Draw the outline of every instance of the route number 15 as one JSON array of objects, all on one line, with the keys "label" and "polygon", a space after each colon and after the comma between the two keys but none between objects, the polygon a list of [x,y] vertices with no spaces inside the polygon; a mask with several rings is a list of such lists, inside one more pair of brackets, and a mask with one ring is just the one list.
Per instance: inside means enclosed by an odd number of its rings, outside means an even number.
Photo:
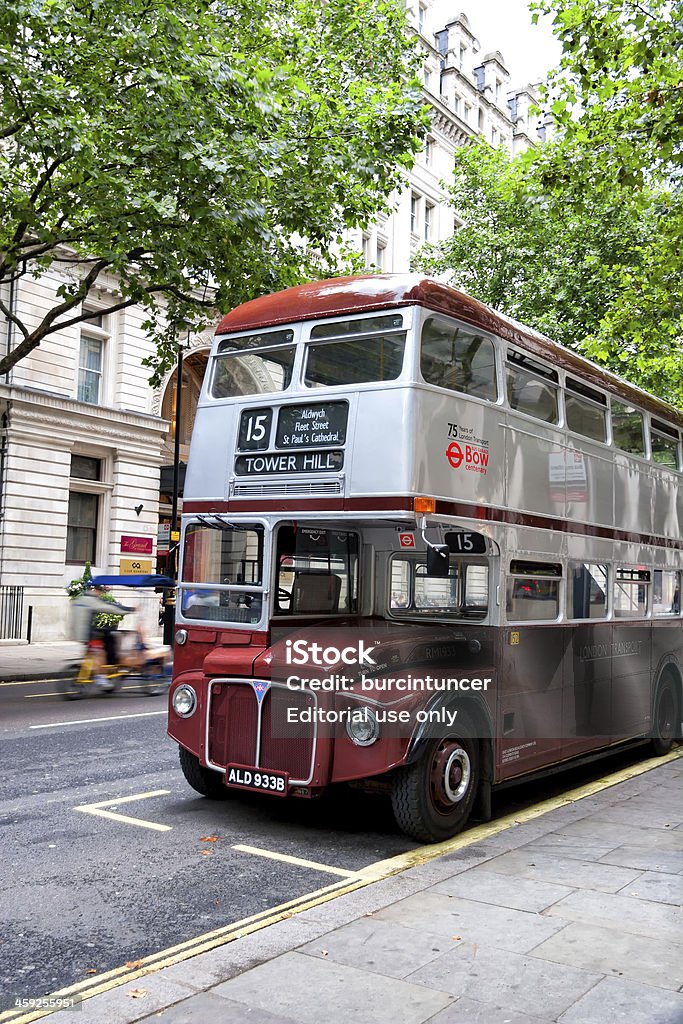
[{"label": "route number 15", "polygon": [[272,409],[254,409],[243,411],[241,417],[238,444],[239,450],[264,450],[269,447],[272,419]]}]

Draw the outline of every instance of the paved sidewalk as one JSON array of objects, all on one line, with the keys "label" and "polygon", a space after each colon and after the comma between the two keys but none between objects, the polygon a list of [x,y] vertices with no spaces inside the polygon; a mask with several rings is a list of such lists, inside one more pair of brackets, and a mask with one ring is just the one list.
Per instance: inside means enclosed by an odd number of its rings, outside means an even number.
[{"label": "paved sidewalk", "polygon": [[190,1024],[214,1020],[220,1024],[458,1024],[681,1024],[683,1017],[683,755],[611,787],[504,829],[496,821],[458,839],[459,848],[175,965],[139,977],[83,1003],[82,1024]]},{"label": "paved sidewalk", "polygon": [[0,643],[0,681],[22,681],[47,678],[55,678],[65,674],[70,666],[82,656],[83,645],[77,642],[64,641],[60,642],[39,642],[30,644],[4,641]]},{"label": "paved sidewalk", "polygon": [[[83,644],[73,641],[23,643],[0,641],[0,682],[40,680],[67,675],[71,666],[81,658],[83,653]],[[150,638],[149,647],[157,647],[162,645],[162,638]]]}]

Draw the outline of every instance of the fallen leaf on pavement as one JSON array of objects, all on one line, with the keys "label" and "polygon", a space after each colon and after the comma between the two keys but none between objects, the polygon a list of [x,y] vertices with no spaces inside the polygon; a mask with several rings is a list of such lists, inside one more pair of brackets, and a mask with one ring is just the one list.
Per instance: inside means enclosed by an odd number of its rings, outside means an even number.
[{"label": "fallen leaf on pavement", "polygon": [[212,856],[214,851],[212,850],[202,850],[201,852],[200,850],[200,855],[207,856]]},{"label": "fallen leaf on pavement", "polygon": [[140,967],[144,964],[142,959],[126,962],[125,966],[128,968],[135,968]]},{"label": "fallen leaf on pavement", "polygon": [[218,842],[221,837],[215,836],[205,836],[200,838],[200,841],[209,843]]},{"label": "fallen leaf on pavement", "polygon": [[128,990],[126,994],[127,995],[132,998],[143,998],[148,994],[148,990],[144,989],[134,989],[132,990]]}]

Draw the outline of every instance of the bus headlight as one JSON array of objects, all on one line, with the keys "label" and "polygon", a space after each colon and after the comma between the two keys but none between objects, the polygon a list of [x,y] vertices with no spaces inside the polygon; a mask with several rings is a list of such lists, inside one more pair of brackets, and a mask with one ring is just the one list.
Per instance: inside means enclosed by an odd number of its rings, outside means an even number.
[{"label": "bus headlight", "polygon": [[379,726],[375,713],[367,707],[353,709],[346,723],[346,730],[349,737],[356,746],[369,746],[377,740],[379,735]]},{"label": "bus headlight", "polygon": [[175,634],[174,640],[179,646],[183,646],[186,642],[188,638],[187,630],[183,629],[178,629]]},{"label": "bus headlight", "polygon": [[185,718],[190,717],[196,709],[197,705],[197,698],[196,693],[192,687],[186,684],[181,684],[175,691],[172,698],[172,703],[173,709],[178,716]]}]

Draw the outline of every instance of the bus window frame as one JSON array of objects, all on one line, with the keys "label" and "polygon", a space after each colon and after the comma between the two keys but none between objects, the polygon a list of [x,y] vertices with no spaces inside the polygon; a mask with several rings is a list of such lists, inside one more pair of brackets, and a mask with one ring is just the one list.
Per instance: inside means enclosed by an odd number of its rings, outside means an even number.
[{"label": "bus window frame", "polygon": [[[267,582],[270,577],[269,567],[272,549],[272,535],[270,520],[255,515],[243,520],[238,517],[231,517],[240,529],[248,529],[252,527],[260,527],[262,531],[262,583],[258,586],[243,584],[194,583],[183,579],[187,528],[203,522],[194,515],[183,523],[179,551],[179,559],[176,605],[177,620],[187,627],[199,625],[226,630],[248,626],[252,630],[266,629],[270,618],[269,597],[271,592]],[[183,605],[182,594],[183,590],[202,590],[218,592],[243,592],[252,593],[261,598],[261,608],[258,623],[224,619],[189,617],[183,614]]]},{"label": "bus window frame", "polygon": [[[505,399],[505,389],[504,385],[505,373],[504,360],[501,364],[501,352],[502,338],[484,329],[476,327],[464,320],[431,310],[425,309],[424,314],[414,326],[415,350],[414,372],[416,382],[444,394],[461,396],[469,400],[474,400],[489,406],[501,406]],[[423,333],[428,320],[436,320],[480,336],[491,344],[493,349],[494,380],[496,397],[492,399],[473,393],[435,383],[426,379],[422,370],[422,355]]]},{"label": "bus window frame", "polygon": [[[363,557],[362,534],[361,529],[350,529],[344,524],[338,525],[325,521],[320,525],[320,532],[340,532],[355,537],[357,543],[355,573],[356,587],[355,610],[339,610],[335,612],[296,612],[276,606],[279,588],[280,566],[278,562],[279,531],[284,527],[291,527],[295,522],[290,519],[271,521],[270,532],[270,539],[272,555],[272,571],[269,575],[271,582],[269,591],[273,596],[270,612],[270,626],[277,626],[282,620],[319,618],[322,623],[332,620],[362,615],[363,581]],[[349,573],[348,578],[349,585],[353,580],[353,574]],[[301,526],[308,528],[310,524],[302,521]]]},{"label": "bus window frame", "polygon": [[274,325],[258,333],[267,339],[268,334],[277,334],[288,328],[293,334],[293,341],[276,345],[268,345],[266,339],[263,345],[243,351],[242,355],[260,355],[265,353],[294,347],[294,358],[292,363],[290,380],[286,387],[277,391],[252,393],[229,396],[216,396],[213,392],[219,361],[239,355],[239,349],[221,351],[220,344],[234,342],[254,335],[254,329],[242,331],[216,336],[216,351],[211,354],[208,370],[204,379],[199,402],[208,401],[215,403],[233,402],[260,398],[264,401],[276,401],[279,397],[299,389],[299,380],[301,376],[301,343],[304,325],[300,322],[293,322],[287,325]]},{"label": "bus window frame", "polygon": [[[503,581],[503,604],[505,620],[509,625],[553,625],[567,621],[566,609],[567,566],[562,560],[551,561],[552,555],[542,560],[535,556],[521,558],[517,556],[509,558]],[[555,617],[534,618],[514,618],[508,610],[508,583],[525,579],[535,579],[553,582],[557,584],[557,610]],[[517,572],[512,572],[512,564],[518,561],[530,564],[559,566],[560,574],[538,572],[536,575],[529,571]],[[542,597],[534,600],[544,600]]]},{"label": "bus window frame", "polygon": [[[393,551],[388,558],[383,615],[393,621],[401,622],[412,621],[423,622],[436,620],[450,625],[454,623],[466,623],[470,625],[489,625],[493,622],[495,599],[495,588],[493,559],[491,555],[469,555],[450,552],[449,568],[458,561],[470,565],[482,565],[488,569],[486,614],[478,618],[457,615],[449,616],[436,611],[431,615],[427,609],[421,610],[415,606],[415,582],[417,575],[416,569],[421,566],[426,569],[426,552],[415,552],[411,554],[405,551]],[[413,603],[409,605],[397,615],[397,608],[392,606],[392,565],[398,561],[404,561],[409,567],[409,595]]]},{"label": "bus window frame", "polygon": [[[653,618],[653,569],[617,561],[612,564],[612,591],[611,596],[612,618],[615,623],[619,622],[640,621]],[[627,587],[645,586],[646,590],[646,604],[644,612],[634,615],[618,614],[617,603],[617,588],[620,584]],[[620,571],[635,573],[648,573],[647,579],[619,579]]]}]

